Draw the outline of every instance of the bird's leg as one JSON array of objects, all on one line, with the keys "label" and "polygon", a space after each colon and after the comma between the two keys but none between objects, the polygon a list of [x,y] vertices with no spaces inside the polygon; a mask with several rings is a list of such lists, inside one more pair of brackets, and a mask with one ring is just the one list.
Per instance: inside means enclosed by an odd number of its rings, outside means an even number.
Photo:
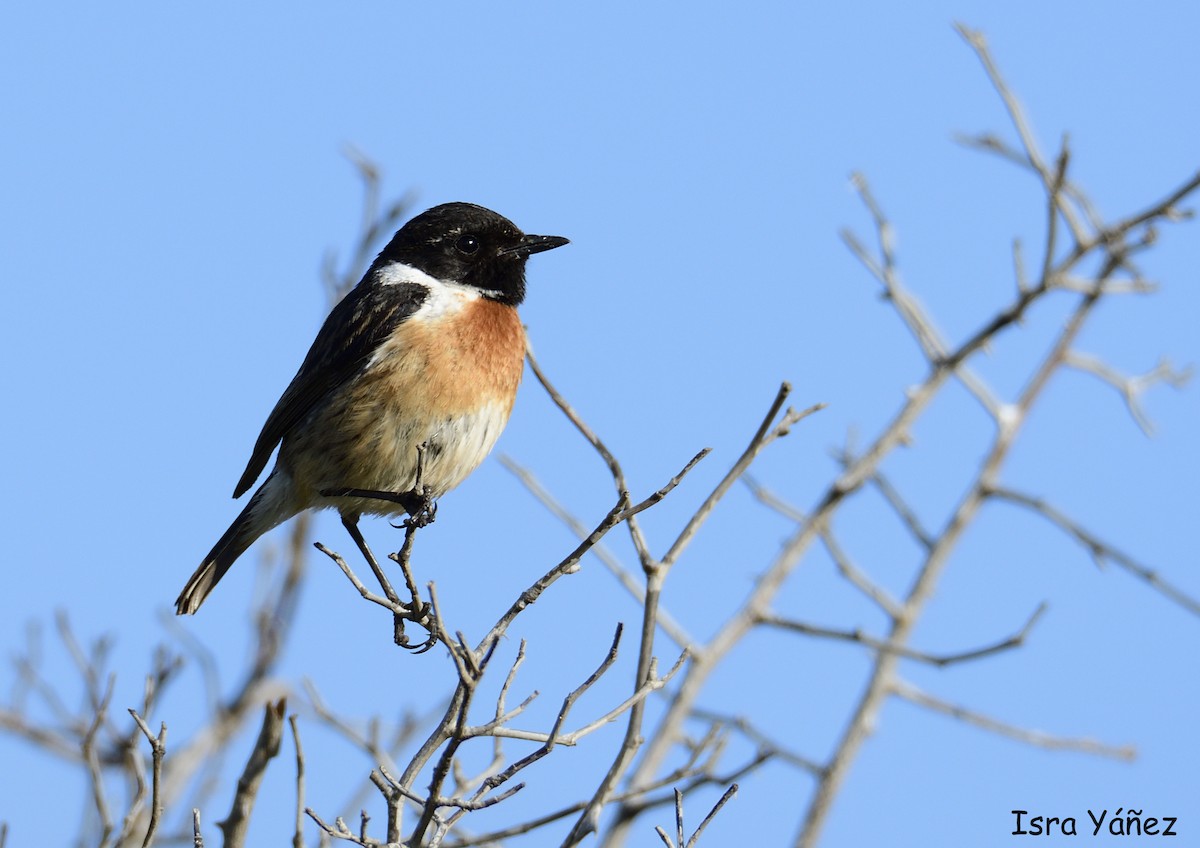
[{"label": "bird's leg", "polygon": [[[353,514],[342,514],[342,523],[373,571],[386,597],[399,611],[394,611],[394,642],[401,647],[423,651],[431,647],[434,637],[418,646],[411,645],[404,631],[404,621],[409,620],[429,630],[429,606],[421,602],[410,573],[404,569],[405,578],[412,595],[412,605],[403,603],[382,569],[358,527],[358,516]],[[411,549],[411,544],[406,540],[406,549]]]},{"label": "bird's leg", "polygon": [[344,526],[368,563],[388,600],[399,605],[403,605],[398,595],[380,566],[358,527],[358,515],[352,514],[342,514],[341,519]]},{"label": "bird's leg", "polygon": [[319,494],[325,498],[344,497],[352,497],[379,500],[400,505],[409,516],[406,522],[416,522],[419,528],[432,523],[436,516],[437,506],[427,486],[419,490],[415,488],[406,492],[393,492],[353,488],[322,489]]},{"label": "bird's leg", "polygon": [[[346,487],[321,490],[320,495],[327,498],[340,497],[372,498],[398,504],[409,514],[400,526],[405,528],[405,539],[400,551],[389,556],[401,567],[411,599],[410,605],[403,603],[387,578],[358,528],[358,513],[342,513],[342,522],[370,566],[393,609],[396,644],[420,652],[428,650],[437,640],[431,604],[423,602],[409,564],[415,531],[433,522],[437,509],[431,490],[424,482],[425,458],[430,443],[424,442],[418,445],[413,488],[406,492],[390,492]],[[429,638],[419,646],[411,645],[403,630],[405,620],[413,622],[429,631]]]},{"label": "bird's leg", "polygon": [[420,646],[413,646],[416,653],[422,653],[428,650],[436,643],[438,626],[432,604],[422,601],[418,587],[410,566],[410,558],[418,524],[405,522],[405,539],[400,551],[389,554],[389,558],[396,562],[401,570],[411,597],[411,613],[407,618],[427,630],[429,634],[428,639]]},{"label": "bird's leg", "polygon": [[432,605],[423,602],[410,566],[410,559],[416,531],[434,520],[436,505],[429,496],[430,489],[424,484],[425,457],[429,442],[423,442],[417,446],[417,460],[413,488],[408,494],[419,498],[421,502],[417,509],[406,508],[410,516],[404,521],[405,537],[401,550],[388,556],[400,567],[411,596],[413,616],[410,620],[425,628],[429,634],[425,643],[416,650],[419,654],[430,649],[437,641],[436,631],[437,623],[434,619]]}]

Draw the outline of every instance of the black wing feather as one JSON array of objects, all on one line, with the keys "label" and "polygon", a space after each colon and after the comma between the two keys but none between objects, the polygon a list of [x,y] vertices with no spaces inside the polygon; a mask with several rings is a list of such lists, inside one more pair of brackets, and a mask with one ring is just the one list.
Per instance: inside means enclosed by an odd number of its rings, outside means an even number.
[{"label": "black wing feather", "polygon": [[428,288],[418,283],[370,284],[370,280],[364,280],[335,306],[325,321],[297,373],[268,417],[254,447],[251,458],[233,494],[238,498],[249,489],[262,472],[275,448],[292,427],[303,420],[321,399],[351,378],[399,325],[417,311],[428,296]]}]

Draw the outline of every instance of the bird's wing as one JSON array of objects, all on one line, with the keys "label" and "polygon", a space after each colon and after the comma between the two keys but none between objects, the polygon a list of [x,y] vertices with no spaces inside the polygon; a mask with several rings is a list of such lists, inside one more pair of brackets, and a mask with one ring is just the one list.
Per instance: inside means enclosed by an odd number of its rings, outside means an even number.
[{"label": "bird's wing", "polygon": [[416,283],[402,283],[369,285],[366,280],[349,293],[329,314],[298,371],[268,417],[254,447],[250,460],[234,491],[235,499],[245,493],[260,475],[275,448],[292,427],[304,419],[321,399],[352,377],[399,325],[417,311],[428,295],[428,288]]}]

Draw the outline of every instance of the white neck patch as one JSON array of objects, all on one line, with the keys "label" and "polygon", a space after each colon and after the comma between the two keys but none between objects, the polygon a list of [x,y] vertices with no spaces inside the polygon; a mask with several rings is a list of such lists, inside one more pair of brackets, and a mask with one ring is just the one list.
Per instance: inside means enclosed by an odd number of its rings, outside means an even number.
[{"label": "white neck patch", "polygon": [[443,285],[454,285],[448,283],[444,283],[414,267],[401,262],[393,262],[380,268],[377,274],[377,279],[380,284],[391,285],[406,283],[416,283],[430,288]]},{"label": "white neck patch", "polygon": [[382,285],[417,284],[428,290],[429,296],[414,315],[424,318],[438,318],[461,310],[466,304],[487,296],[499,299],[500,292],[482,290],[475,287],[438,279],[416,268],[400,262],[394,262],[380,269],[377,274],[377,282]]},{"label": "white neck patch", "polygon": [[480,289],[475,287],[438,279],[412,266],[399,262],[393,262],[378,270],[377,279],[381,285],[392,285],[406,283],[413,283],[421,285],[429,289],[431,294],[431,300],[437,299],[444,294],[461,293],[456,297],[463,302],[484,296],[499,299],[502,293],[498,291]]}]

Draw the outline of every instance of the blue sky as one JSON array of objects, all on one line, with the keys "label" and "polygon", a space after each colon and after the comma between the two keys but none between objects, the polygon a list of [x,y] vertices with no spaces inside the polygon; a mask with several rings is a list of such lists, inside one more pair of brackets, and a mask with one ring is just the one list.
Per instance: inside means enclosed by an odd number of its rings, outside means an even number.
[{"label": "blue sky", "polygon": [[[659,550],[738,454],[783,379],[794,383],[796,405],[830,404],[762,458],[757,476],[802,507],[810,505],[835,470],[827,452],[852,428],[870,440],[924,371],[910,339],[836,235],[844,225],[871,236],[848,174],[863,171],[898,229],[902,274],[952,339],[963,338],[1011,296],[1011,238],[1036,257],[1045,205],[1031,178],[952,143],[954,132],[1012,131],[976,60],[950,27],[956,19],[983,30],[1048,151],[1069,131],[1075,177],[1110,216],[1143,208],[1200,168],[1200,118],[1188,99],[1200,76],[1196,9],[1186,4],[923,3],[672,5],[131,4],[120,7],[57,3],[9,4],[0,12],[0,267],[7,297],[1,384],[7,400],[0,645],[13,656],[30,622],[66,609],[81,636],[113,633],[118,709],[135,702],[164,609],[238,508],[227,499],[262,422],[304,354],[328,307],[317,270],[330,249],[345,255],[359,223],[360,184],[342,151],[351,144],[379,163],[389,197],[413,191],[417,209],[456,199],[487,204],[530,231],[568,235],[571,247],[532,259],[524,319],[543,365],[625,464],[636,493],[657,488],[703,445],[715,453],[646,524]],[[1025,649],[964,668],[910,670],[911,679],[944,697],[1041,730],[1139,746],[1135,764],[1030,750],[899,702],[889,704],[838,800],[823,845],[1008,844],[1014,806],[1065,816],[1118,805],[1196,821],[1195,641],[1200,623],[1117,570],[1097,571],[1075,545],[1034,519],[998,507],[966,538],[917,632],[918,645],[942,653],[1007,636],[1044,599],[1050,611]],[[1006,481],[1044,495],[1197,595],[1200,582],[1185,534],[1198,506],[1197,389],[1153,391],[1146,400],[1158,434],[1145,440],[1110,389],[1084,374],[1060,374],[1005,471]],[[573,546],[570,537],[494,459],[443,502],[437,525],[418,540],[424,567],[457,621],[479,633],[511,597]],[[348,715],[430,704],[452,673],[443,655],[400,656],[335,568],[313,559],[284,674],[310,678]],[[747,645],[706,701],[715,708],[754,714],[810,757],[824,757],[856,693],[867,658],[856,647],[764,638]],[[1163,290],[1152,298],[1106,304],[1079,344],[1128,372],[1200,360],[1197,229],[1171,226],[1144,265]],[[737,489],[669,581],[666,607],[701,636],[711,632],[789,531]],[[558,670],[600,659],[615,623],[638,613],[594,561],[521,622],[531,647],[525,687],[542,689],[541,721],[570,684]],[[526,465],[588,524],[610,507],[611,485],[602,466],[529,379],[498,450]],[[890,468],[934,524],[972,471],[989,431],[962,393],[950,392]],[[11,821],[13,843],[61,842],[76,826],[54,783],[69,773],[0,736],[0,759],[29,777],[0,785],[0,818]],[[711,845],[757,832],[762,844],[786,844],[811,782],[774,764],[750,781],[715,825]],[[227,665],[241,660],[255,568],[235,569],[188,628]],[[790,584],[779,606],[827,626],[879,626],[817,557]],[[1060,300],[978,362],[978,369],[1007,393],[1063,314]],[[332,814],[367,765],[315,728],[311,804]],[[860,562],[897,590],[907,582],[902,536],[846,514],[846,536]],[[291,775],[280,760],[254,834],[262,845],[289,831]],[[161,714],[181,741],[198,719],[199,673],[188,670]],[[612,737],[601,737],[572,765],[586,782]],[[320,517],[317,536],[338,548],[348,544],[332,516]],[[51,650],[51,674],[70,685],[69,661]],[[383,547],[396,536],[376,521],[367,536]]]}]

